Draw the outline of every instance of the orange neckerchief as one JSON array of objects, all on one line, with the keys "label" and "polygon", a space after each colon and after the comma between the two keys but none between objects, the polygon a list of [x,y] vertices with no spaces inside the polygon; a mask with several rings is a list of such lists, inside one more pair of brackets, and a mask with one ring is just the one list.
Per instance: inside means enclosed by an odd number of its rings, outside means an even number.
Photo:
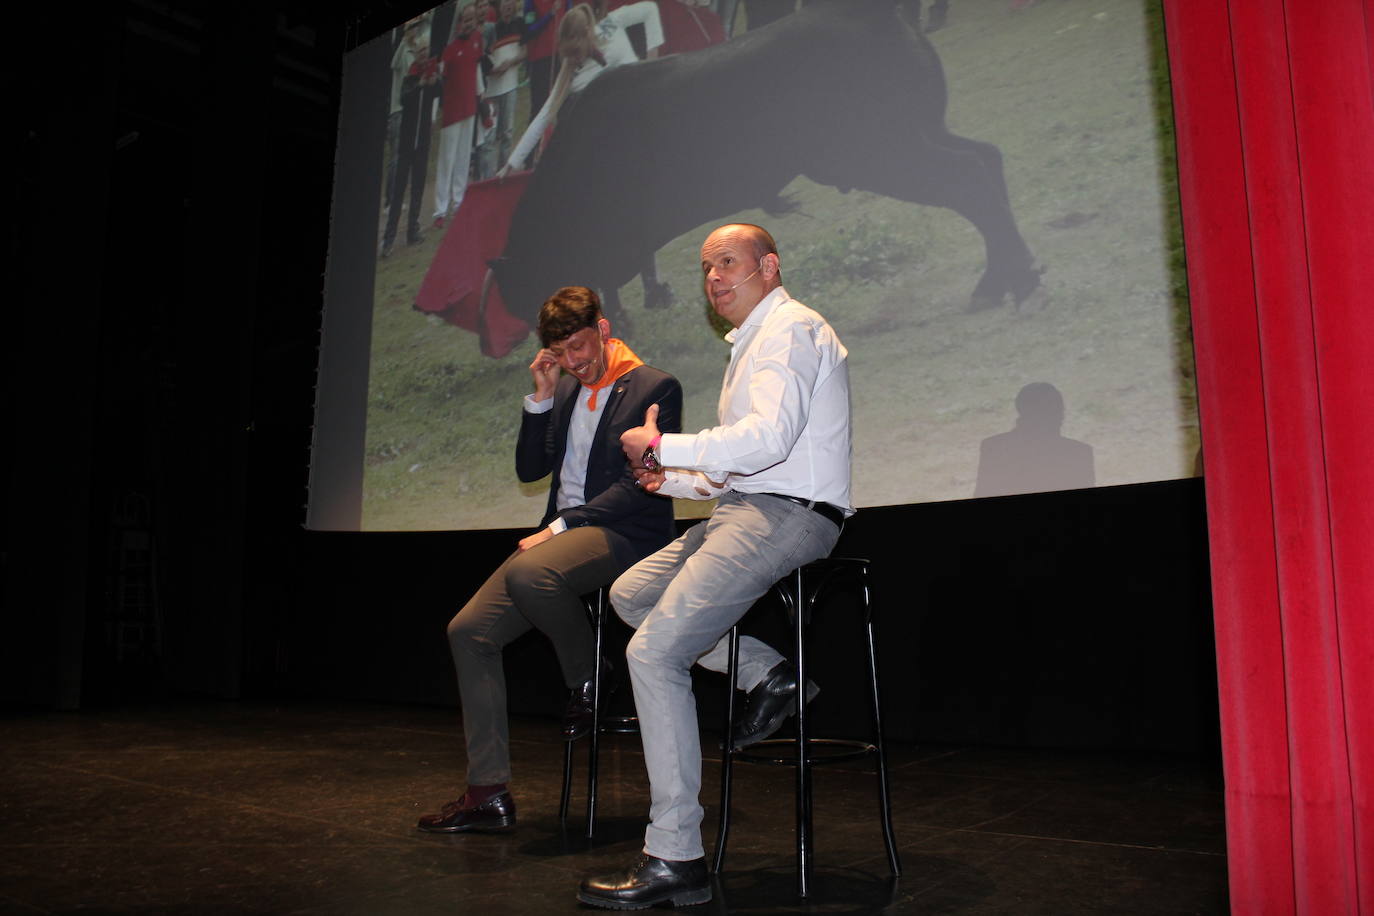
[{"label": "orange neckerchief", "polygon": [[589,410],[595,410],[599,390],[609,386],[626,373],[645,364],[621,339],[609,338],[606,348],[607,366],[605,373],[595,384],[586,386],[591,392],[587,405]]}]

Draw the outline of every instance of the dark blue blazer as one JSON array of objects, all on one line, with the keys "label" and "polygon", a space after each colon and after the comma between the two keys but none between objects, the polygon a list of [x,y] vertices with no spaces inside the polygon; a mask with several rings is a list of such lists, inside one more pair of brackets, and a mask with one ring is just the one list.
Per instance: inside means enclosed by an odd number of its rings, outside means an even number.
[{"label": "dark blue blazer", "polygon": [[581,385],[565,373],[557,386],[552,409],[540,414],[523,413],[516,453],[517,478],[528,483],[552,474],[547,508],[541,527],[560,516],[569,528],[587,525],[606,527],[624,536],[634,547],[637,560],[661,548],[675,536],[672,499],[647,493],[637,487],[618,439],[625,430],[642,425],[647,407],[659,404],[658,427],[663,432],[681,432],[682,388],[674,377],[650,366],[641,366],[625,374],[598,396],[608,398],[598,425],[586,472],[585,504],[557,512],[556,503],[571,417]]}]

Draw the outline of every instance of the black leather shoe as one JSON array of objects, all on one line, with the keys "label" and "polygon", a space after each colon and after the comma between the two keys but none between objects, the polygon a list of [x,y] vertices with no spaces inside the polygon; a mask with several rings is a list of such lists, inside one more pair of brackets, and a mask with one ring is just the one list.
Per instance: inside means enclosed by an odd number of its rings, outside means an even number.
[{"label": "black leather shoe", "polygon": [[[593,718],[593,678],[588,678],[585,682],[572,690],[563,718],[561,732],[564,740],[575,740],[587,735],[591,729]],[[612,667],[610,661],[603,656],[601,677],[602,685],[599,705],[604,714],[608,699],[614,688],[611,677]]]},{"label": "black leather shoe", "polygon": [[[748,693],[746,711],[734,728],[733,741],[736,749],[748,747],[769,737],[779,729],[787,717],[795,714],[795,699],[797,688],[797,676],[795,667],[785,659],[770,669],[764,680]],[[813,682],[808,682],[807,697],[808,704],[820,690]]]},{"label": "black leather shoe", "polygon": [[588,905],[613,909],[640,909],[671,901],[676,906],[700,904],[711,900],[712,894],[704,857],[688,861],[670,861],[643,854],[627,871],[582,879],[577,900]]},{"label": "black leather shoe", "polygon": [[466,806],[466,795],[458,800],[446,804],[439,814],[426,815],[420,818],[417,825],[418,829],[438,833],[477,832],[491,832],[513,827],[516,821],[516,807],[510,792],[504,792],[477,806]]}]

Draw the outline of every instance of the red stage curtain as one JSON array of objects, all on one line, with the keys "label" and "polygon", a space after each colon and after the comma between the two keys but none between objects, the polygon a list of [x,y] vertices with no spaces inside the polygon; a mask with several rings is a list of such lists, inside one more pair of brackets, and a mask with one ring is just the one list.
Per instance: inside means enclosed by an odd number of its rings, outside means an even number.
[{"label": "red stage curtain", "polygon": [[1206,474],[1224,753],[1231,898],[1235,913],[1374,914],[1374,536],[1374,68],[1374,2],[1358,0],[1165,0]]}]

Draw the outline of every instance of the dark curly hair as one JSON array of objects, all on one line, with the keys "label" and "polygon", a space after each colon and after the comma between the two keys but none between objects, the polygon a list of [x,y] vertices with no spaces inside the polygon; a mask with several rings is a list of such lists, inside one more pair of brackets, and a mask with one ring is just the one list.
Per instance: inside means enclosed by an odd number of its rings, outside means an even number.
[{"label": "dark curly hair", "polygon": [[603,315],[599,298],[594,290],[581,286],[567,286],[559,289],[545,301],[538,314],[538,332],[543,346],[566,339],[583,328],[595,327]]}]

